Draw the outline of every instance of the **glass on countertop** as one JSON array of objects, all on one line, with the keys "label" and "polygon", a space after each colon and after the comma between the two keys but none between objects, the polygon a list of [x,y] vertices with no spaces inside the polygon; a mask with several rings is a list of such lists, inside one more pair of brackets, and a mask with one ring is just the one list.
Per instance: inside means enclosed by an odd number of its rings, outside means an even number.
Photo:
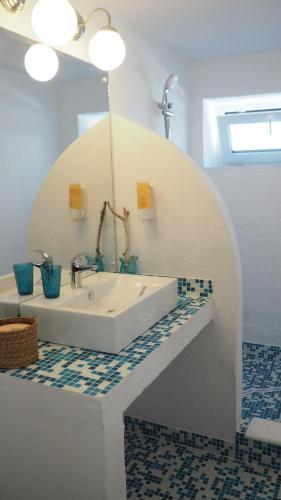
[{"label": "glass on countertop", "polygon": [[29,295],[33,293],[33,264],[29,262],[25,262],[27,263],[19,263],[14,265],[13,267],[17,288],[19,295]]},{"label": "glass on countertop", "polygon": [[129,259],[124,258],[126,257],[122,257],[118,260],[120,260],[120,273],[125,274],[138,274],[138,268],[137,263],[138,257],[134,255],[132,256],[130,256]]},{"label": "glass on countertop", "polygon": [[62,266],[60,265],[55,265],[49,266],[44,264],[41,268],[41,274],[44,296],[50,299],[59,297],[60,293],[61,282],[61,278]]}]

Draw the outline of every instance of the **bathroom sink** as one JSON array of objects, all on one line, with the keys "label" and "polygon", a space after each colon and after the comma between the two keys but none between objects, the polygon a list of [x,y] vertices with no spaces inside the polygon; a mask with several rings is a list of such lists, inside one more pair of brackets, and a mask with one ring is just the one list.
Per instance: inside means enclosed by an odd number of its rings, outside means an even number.
[{"label": "bathroom sink", "polygon": [[[20,315],[20,304],[29,300],[43,293],[42,289],[41,276],[40,269],[34,267],[34,289],[32,295],[27,295],[21,296],[18,294],[14,275],[13,273],[1,276],[0,277],[0,317],[11,317]],[[62,272],[62,283],[70,282],[70,271],[63,269]]]},{"label": "bathroom sink", "polygon": [[83,279],[83,288],[73,290],[70,285],[62,286],[60,298],[48,300],[41,296],[20,305],[21,315],[36,315],[39,320],[39,338],[46,341],[106,352],[117,353],[123,348],[148,329],[176,306],[177,300],[177,281],[173,278],[105,273],[95,274]]}]

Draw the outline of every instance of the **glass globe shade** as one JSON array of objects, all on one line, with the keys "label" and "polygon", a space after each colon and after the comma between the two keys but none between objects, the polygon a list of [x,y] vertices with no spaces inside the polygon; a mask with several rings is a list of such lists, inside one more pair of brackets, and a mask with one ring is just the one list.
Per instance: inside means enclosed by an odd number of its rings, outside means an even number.
[{"label": "glass globe shade", "polygon": [[71,4],[66,0],[39,0],[32,12],[31,21],[34,32],[39,39],[39,40],[48,45],[58,47],[65,45],[71,41],[77,32],[78,26],[77,14]]},{"label": "glass globe shade", "polygon": [[100,69],[104,71],[110,71],[115,69],[121,65],[124,60],[126,53],[126,47],[124,42],[120,35],[114,28],[110,27],[105,27],[97,32],[92,38],[89,44],[89,53],[90,59],[93,64]]},{"label": "glass globe shade", "polygon": [[55,51],[51,48],[43,44],[35,44],[30,47],[27,52],[25,56],[25,67],[28,74],[35,80],[43,82],[51,80],[56,74],[58,70],[59,66],[59,62],[58,57]]}]

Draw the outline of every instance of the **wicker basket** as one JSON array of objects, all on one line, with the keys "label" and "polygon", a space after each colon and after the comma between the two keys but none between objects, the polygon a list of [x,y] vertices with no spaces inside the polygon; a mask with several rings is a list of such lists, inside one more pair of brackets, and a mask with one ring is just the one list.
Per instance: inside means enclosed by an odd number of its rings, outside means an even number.
[{"label": "wicker basket", "polygon": [[7,331],[0,331],[0,368],[8,369],[12,369],[29,365],[38,360],[39,355],[37,331],[38,329],[38,321],[36,317],[18,317],[14,318],[10,318],[0,319],[0,326],[15,324],[23,324],[27,326],[19,330],[15,329],[7,329]]}]

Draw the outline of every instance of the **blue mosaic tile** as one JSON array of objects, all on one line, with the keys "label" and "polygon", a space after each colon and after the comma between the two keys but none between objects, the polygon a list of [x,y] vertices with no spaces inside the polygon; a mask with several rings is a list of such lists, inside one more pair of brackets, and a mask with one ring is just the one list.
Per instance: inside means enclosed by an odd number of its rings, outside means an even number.
[{"label": "blue mosaic tile", "polygon": [[207,298],[214,293],[213,285],[212,281],[198,278],[191,279],[189,278],[182,278],[178,277],[178,295],[193,295]]},{"label": "blue mosaic tile", "polygon": [[61,389],[73,391],[90,396],[103,397],[164,342],[177,332],[178,328],[195,315],[198,310],[206,304],[207,298],[203,297],[190,297],[186,296],[179,296],[177,307],[146,332],[135,340],[118,354],[111,354],[76,348],[45,342],[39,342],[40,357],[39,361],[25,368],[10,370],[0,370],[0,373],[5,373],[13,377]]},{"label": "blue mosaic tile", "polygon": [[257,417],[277,421],[281,421],[281,347],[266,346],[255,344],[243,343],[243,386],[242,417],[240,431],[245,433],[250,422],[253,417]]},{"label": "blue mosaic tile", "polygon": [[273,391],[271,392],[253,392],[248,395],[243,397],[242,404],[242,417],[241,422],[240,431],[245,433],[252,418],[257,417],[264,419],[276,421],[281,421],[281,392],[279,391],[277,392]]},{"label": "blue mosaic tile", "polygon": [[242,416],[240,430],[236,437],[235,450],[235,457],[240,460],[253,464],[263,465],[274,470],[281,470],[281,446],[266,443],[256,440],[251,440],[246,438],[246,433],[249,425],[253,417],[276,421],[281,421],[281,348],[273,346],[267,346],[255,344],[243,343],[243,385]]},{"label": "blue mosaic tile", "polygon": [[253,389],[280,388],[281,392],[281,348],[272,346],[264,346],[255,344],[243,343],[243,390]]},{"label": "blue mosaic tile", "polygon": [[137,433],[137,432],[150,437],[164,440],[168,443],[172,443],[186,446],[197,449],[206,450],[211,453],[215,453],[226,457],[234,455],[234,443],[228,443],[222,440],[180,430],[173,429],[154,423],[138,419],[138,418],[127,415],[124,418],[125,428],[126,430]]},{"label": "blue mosaic tile", "polygon": [[173,500],[195,499],[202,500],[229,500],[233,499],[258,500],[276,500],[281,498],[281,475],[267,468],[241,463],[236,460],[209,453],[202,450],[194,450],[180,444],[168,443],[160,437],[154,437],[143,435],[137,432],[127,431],[125,435],[125,446],[127,489],[127,498],[135,499],[159,498]]},{"label": "blue mosaic tile", "polygon": [[192,433],[172,429],[128,416],[125,417],[125,424],[128,431],[153,439],[160,439],[168,444],[180,445],[210,453],[225,458],[234,458],[250,466],[262,466],[274,471],[281,471],[281,446],[252,440],[246,438],[246,432],[252,417],[281,421],[281,391],[275,390],[280,387],[279,381],[281,377],[281,348],[269,346],[264,346],[244,343],[243,348],[243,384],[244,394],[242,402],[242,414],[240,430],[233,444]]},{"label": "blue mosaic tile", "polygon": [[236,434],[235,447],[235,458],[240,461],[246,463],[253,465],[257,465],[265,467],[273,470],[277,472],[281,470],[281,446],[263,442],[262,441],[249,439],[246,437],[244,433],[241,432]]}]

